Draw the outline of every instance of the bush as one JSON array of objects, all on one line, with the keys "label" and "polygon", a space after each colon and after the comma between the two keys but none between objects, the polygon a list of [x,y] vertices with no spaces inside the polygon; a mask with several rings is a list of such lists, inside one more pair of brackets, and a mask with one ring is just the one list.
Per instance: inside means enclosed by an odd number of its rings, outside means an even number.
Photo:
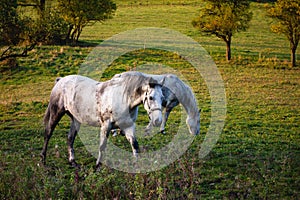
[{"label": "bush", "polygon": [[51,11],[47,12],[45,11],[44,15],[40,18],[32,21],[30,29],[27,34],[27,39],[28,37],[29,42],[37,42],[45,44],[65,44],[68,30],[68,24],[58,15],[60,14],[55,11]]},{"label": "bush", "polygon": [[47,17],[45,22],[48,24],[48,28],[47,33],[48,31],[48,37],[46,38],[46,42],[50,43],[61,44],[65,43],[68,31],[68,25],[60,15],[56,12],[51,12],[50,14],[49,12],[49,17],[47,21]]},{"label": "bush", "polygon": [[0,2],[0,15],[1,19],[0,24],[0,45],[11,45],[30,44],[34,43],[53,44],[64,44],[66,40],[66,36],[68,32],[68,24],[61,18],[59,13],[52,9],[51,11],[45,10],[42,15],[36,17],[28,16],[20,16],[17,10],[17,0],[4,0]]}]

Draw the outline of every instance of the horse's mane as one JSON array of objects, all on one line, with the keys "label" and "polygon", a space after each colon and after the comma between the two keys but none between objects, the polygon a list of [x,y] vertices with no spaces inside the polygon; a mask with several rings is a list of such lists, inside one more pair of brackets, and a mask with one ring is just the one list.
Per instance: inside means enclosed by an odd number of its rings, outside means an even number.
[{"label": "horse's mane", "polygon": [[[120,74],[115,74],[114,78],[122,77],[124,78],[128,78],[128,81],[132,79],[136,79],[143,78],[143,79],[139,81],[144,81],[144,77],[148,77],[153,79],[160,83],[162,83],[162,86],[168,88],[176,97],[180,103],[181,103],[188,114],[188,115],[192,114],[196,114],[198,111],[198,107],[196,99],[192,90],[189,86],[176,76],[176,75],[172,74],[154,75],[146,74],[136,71],[127,71],[129,72],[124,72]],[[126,87],[131,91],[130,87],[137,87],[133,84]]]},{"label": "horse's mane", "polygon": [[189,115],[191,114],[195,114],[195,112],[198,112],[198,107],[196,99],[192,90],[190,87],[175,75],[173,74],[166,74],[162,76],[164,76],[166,77],[165,81],[163,86],[164,86],[171,90],[175,95],[178,100],[183,106]]},{"label": "horse's mane", "polygon": [[122,76],[120,75],[116,75],[110,80],[115,81],[116,81],[120,84],[124,85],[124,96],[125,96],[129,97],[133,95],[137,92],[141,92],[141,88],[143,85],[150,84],[157,84],[157,81],[152,78],[147,76],[144,74],[140,72],[136,72],[134,73],[126,73],[125,76],[122,72]]},{"label": "horse's mane", "polygon": [[125,88],[124,92],[127,92],[129,95],[136,91],[135,90],[143,85],[148,84],[149,79],[145,77],[142,73],[138,73],[136,74],[132,74],[128,76],[122,76],[123,81],[122,79],[123,84],[125,84]]}]

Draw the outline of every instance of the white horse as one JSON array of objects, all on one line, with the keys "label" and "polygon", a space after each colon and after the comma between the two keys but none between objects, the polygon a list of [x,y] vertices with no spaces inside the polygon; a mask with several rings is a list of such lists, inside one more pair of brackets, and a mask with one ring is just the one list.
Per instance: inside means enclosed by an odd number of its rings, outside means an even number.
[{"label": "white horse", "polygon": [[[165,108],[165,112],[160,129],[160,132],[164,134],[165,132],[165,126],[168,119],[170,113],[174,107],[181,103],[188,115],[186,121],[190,133],[197,136],[200,132],[200,113],[201,109],[198,110],[196,99],[190,87],[188,86],[174,74],[155,75],[151,74],[147,74],[135,71],[127,71],[129,72],[124,72],[120,74],[116,74],[113,79],[129,76],[135,75],[144,76],[151,78],[161,83],[162,83],[162,90],[164,97],[164,99],[161,105]],[[148,134],[152,127],[151,121],[146,128],[146,134]]]},{"label": "white horse", "polygon": [[156,81],[149,77],[139,75],[139,76],[133,74],[124,77],[104,82],[98,82],[89,78],[77,75],[72,75],[62,78],[58,78],[50,96],[50,101],[44,119],[45,128],[44,145],[41,153],[42,161],[46,163],[46,154],[48,143],[56,126],[65,113],[71,118],[71,125],[67,140],[69,157],[69,161],[73,166],[77,166],[75,159],[73,145],[76,136],[82,123],[92,126],[101,127],[99,153],[96,165],[97,169],[100,166],[103,152],[107,142],[107,138],[112,128],[119,128],[123,130],[132,147],[133,155],[137,157],[138,151],[138,143],[135,137],[135,122],[137,117],[138,105],[143,102],[153,126],[159,126],[162,121],[162,112],[161,107],[163,96],[160,84]]}]

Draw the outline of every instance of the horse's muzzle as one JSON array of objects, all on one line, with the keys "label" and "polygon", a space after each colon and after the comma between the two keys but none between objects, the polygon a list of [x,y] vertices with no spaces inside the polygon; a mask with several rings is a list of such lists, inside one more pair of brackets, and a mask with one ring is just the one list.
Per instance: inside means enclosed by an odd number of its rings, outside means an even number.
[{"label": "horse's muzzle", "polygon": [[158,110],[152,110],[151,115],[150,113],[151,117],[150,117],[151,119],[151,123],[152,121],[153,126],[160,126],[162,122],[162,114],[161,109],[156,109]]}]

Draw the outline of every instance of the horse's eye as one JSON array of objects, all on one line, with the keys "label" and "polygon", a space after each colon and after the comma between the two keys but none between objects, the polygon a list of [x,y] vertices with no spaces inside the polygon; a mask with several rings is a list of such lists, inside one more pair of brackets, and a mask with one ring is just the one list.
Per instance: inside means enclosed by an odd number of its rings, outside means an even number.
[{"label": "horse's eye", "polygon": [[153,98],[151,95],[149,98],[152,102]]}]

